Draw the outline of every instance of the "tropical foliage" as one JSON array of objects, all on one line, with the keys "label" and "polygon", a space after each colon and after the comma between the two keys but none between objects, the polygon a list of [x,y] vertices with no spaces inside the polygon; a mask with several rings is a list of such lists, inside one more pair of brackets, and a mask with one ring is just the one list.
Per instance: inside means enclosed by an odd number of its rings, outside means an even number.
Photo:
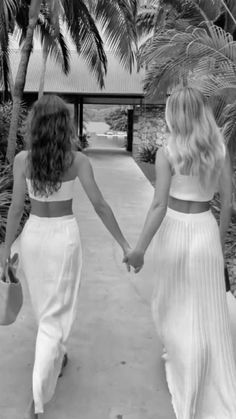
[{"label": "tropical foliage", "polygon": [[17,8],[17,0],[2,0],[0,3],[0,87],[3,86],[4,92],[6,97],[7,97],[9,77],[9,34],[13,32],[14,29],[15,19]]},{"label": "tropical foliage", "polygon": [[[8,101],[0,104],[0,161],[1,165],[4,164],[6,154],[7,146],[7,138],[9,130],[11,120],[12,108],[12,101]],[[26,120],[28,112],[28,109],[26,105],[23,105],[21,108],[19,118],[19,122],[17,134],[16,149],[16,153],[24,149],[26,145],[25,142],[25,138]]]},{"label": "tropical foliage", "polygon": [[147,66],[147,73],[145,83],[145,89],[148,94],[166,92],[179,83],[189,84],[198,87],[213,103],[216,117],[220,125],[225,127],[225,136],[232,146],[235,132],[236,100],[236,42],[234,38],[236,34],[236,21],[233,17],[236,12],[235,2],[231,1],[215,0],[206,1],[202,0],[161,0],[146,16],[147,26],[145,22],[141,23],[142,15],[138,18],[140,33],[144,33],[148,25],[150,36],[140,48],[140,64]]}]

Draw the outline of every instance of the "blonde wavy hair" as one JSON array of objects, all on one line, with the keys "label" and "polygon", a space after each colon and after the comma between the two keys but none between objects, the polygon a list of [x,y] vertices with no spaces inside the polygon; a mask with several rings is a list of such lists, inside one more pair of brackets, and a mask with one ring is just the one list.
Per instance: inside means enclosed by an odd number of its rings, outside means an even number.
[{"label": "blonde wavy hair", "polygon": [[223,136],[220,129],[217,125],[212,111],[205,98],[201,92],[194,88],[188,87],[181,87],[172,92],[167,101],[166,108],[166,120],[170,133],[167,148],[170,161],[176,173],[198,176],[201,184],[204,186],[213,180],[222,167],[226,151]]}]

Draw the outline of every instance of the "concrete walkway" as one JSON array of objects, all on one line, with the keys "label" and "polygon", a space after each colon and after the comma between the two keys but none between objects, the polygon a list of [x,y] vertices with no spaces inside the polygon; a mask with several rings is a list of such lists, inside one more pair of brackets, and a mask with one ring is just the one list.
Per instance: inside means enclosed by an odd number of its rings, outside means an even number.
[{"label": "concrete walkway", "polygon": [[[54,399],[48,404],[44,418],[50,419],[175,419],[165,381],[163,364],[161,360],[161,346],[156,334],[150,311],[150,299],[152,288],[151,249],[147,253],[145,266],[139,275],[128,274],[122,262],[122,252],[99,220],[85,194],[78,183],[76,189],[74,209],[79,221],[84,254],[82,281],[77,318],[68,344],[69,362],[63,377],[59,381]],[[96,179],[105,197],[113,209],[123,231],[132,245],[135,243],[153,195],[153,189],[131,157],[122,150],[92,150],[87,151],[94,169]],[[25,304],[16,323],[9,327],[0,327],[0,419],[22,419],[24,410],[28,402],[34,353],[34,344],[36,329],[26,287],[23,283],[25,291]]]}]

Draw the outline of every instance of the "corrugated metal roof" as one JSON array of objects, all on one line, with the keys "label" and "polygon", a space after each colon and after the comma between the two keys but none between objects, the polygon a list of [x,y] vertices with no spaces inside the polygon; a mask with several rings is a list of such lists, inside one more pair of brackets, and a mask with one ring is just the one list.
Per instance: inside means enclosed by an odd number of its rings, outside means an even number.
[{"label": "corrugated metal roof", "polygon": [[[45,92],[57,92],[63,94],[89,94],[112,95],[143,95],[143,87],[142,82],[144,74],[143,69],[139,72],[134,70],[131,74],[123,68],[118,59],[113,56],[114,55],[107,51],[108,69],[105,81],[105,88],[101,90],[94,75],[90,72],[84,60],[78,56],[77,51],[71,51],[71,70],[67,77],[62,71],[59,64],[56,64],[49,56],[47,64],[45,80]],[[34,50],[31,55],[28,68],[25,88],[25,92],[37,92],[39,88],[39,84],[42,62],[42,54],[41,50]],[[18,67],[20,56],[19,50],[13,50],[11,53],[11,60],[13,75],[14,79]]]}]

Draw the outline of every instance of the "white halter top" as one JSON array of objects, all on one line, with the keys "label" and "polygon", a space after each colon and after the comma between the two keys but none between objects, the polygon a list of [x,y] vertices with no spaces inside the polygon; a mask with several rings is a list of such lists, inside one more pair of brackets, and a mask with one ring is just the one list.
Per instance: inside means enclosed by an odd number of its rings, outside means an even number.
[{"label": "white halter top", "polygon": [[35,195],[32,187],[31,180],[27,178],[26,179],[26,180],[29,196],[31,198],[38,201],[44,202],[63,201],[70,200],[73,198],[73,194],[75,179],[63,182],[62,183],[59,189],[48,196],[40,195]]}]

